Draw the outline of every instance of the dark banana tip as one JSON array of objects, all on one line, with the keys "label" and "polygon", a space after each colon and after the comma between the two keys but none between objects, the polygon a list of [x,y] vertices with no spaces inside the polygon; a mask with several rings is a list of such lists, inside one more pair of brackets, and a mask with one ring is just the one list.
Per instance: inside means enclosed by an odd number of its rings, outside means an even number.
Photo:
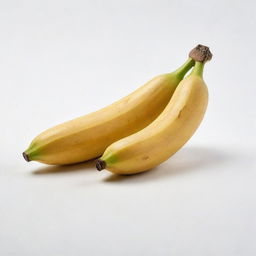
[{"label": "dark banana tip", "polygon": [[212,54],[209,48],[209,47],[199,44],[196,47],[190,51],[189,56],[191,58],[195,60],[196,61],[205,63],[206,62],[211,60],[212,58]]},{"label": "dark banana tip", "polygon": [[28,156],[24,151],[22,154],[24,158],[28,163],[30,160]]},{"label": "dark banana tip", "polygon": [[106,168],[106,162],[100,159],[97,159],[95,162],[96,166],[96,168],[99,172],[100,171]]}]

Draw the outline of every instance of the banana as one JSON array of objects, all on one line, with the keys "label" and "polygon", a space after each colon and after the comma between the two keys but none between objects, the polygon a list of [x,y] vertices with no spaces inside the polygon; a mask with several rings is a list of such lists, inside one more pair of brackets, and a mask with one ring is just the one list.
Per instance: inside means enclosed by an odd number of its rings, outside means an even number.
[{"label": "banana", "polygon": [[202,120],[207,107],[208,99],[208,89],[202,77],[203,72],[204,62],[211,59],[212,56],[208,47],[200,45],[197,48],[200,53],[193,51],[189,54],[196,60],[195,66],[191,74],[182,80],[175,91],[169,103],[161,114],[148,126],[142,130],[134,134],[120,140],[114,143],[108,147],[101,158],[96,161],[96,167],[99,171],[105,169],[117,174],[134,174],[148,170],[158,165],[166,160],[181,148],[190,138],[194,133],[200,124]]},{"label": "banana", "polygon": [[187,61],[178,69],[174,72],[160,75],[156,77],[129,95],[118,101],[102,109],[95,112],[64,123],[51,128],[38,135],[31,143],[29,147],[23,154],[24,160],[29,161],[33,160],[48,164],[63,165],[76,163],[99,157],[110,144],[122,138],[132,134],[142,129],[152,122],[165,108],[179,83],[188,71],[195,63],[193,59],[189,57]]}]

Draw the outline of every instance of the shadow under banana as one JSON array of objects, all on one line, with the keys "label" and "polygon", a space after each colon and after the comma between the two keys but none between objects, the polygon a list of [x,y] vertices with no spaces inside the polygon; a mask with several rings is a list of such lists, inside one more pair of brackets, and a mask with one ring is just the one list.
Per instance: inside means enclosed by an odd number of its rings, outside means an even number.
[{"label": "shadow under banana", "polygon": [[211,167],[219,166],[223,165],[227,162],[235,159],[235,157],[222,151],[218,149],[201,147],[187,147],[182,149],[171,158],[167,161],[159,166],[151,170],[133,175],[124,175],[112,174],[103,180],[106,182],[133,182],[137,183],[150,181],[163,178],[164,179],[178,175],[183,175],[192,171],[198,171],[205,167],[205,171],[211,171]]},{"label": "shadow under banana", "polygon": [[58,174],[70,172],[86,171],[89,169],[90,169],[96,172],[94,168],[95,164],[94,163],[95,160],[90,160],[88,161],[76,164],[64,165],[57,165],[45,166],[37,169],[32,172],[32,174],[36,175],[47,174]]}]

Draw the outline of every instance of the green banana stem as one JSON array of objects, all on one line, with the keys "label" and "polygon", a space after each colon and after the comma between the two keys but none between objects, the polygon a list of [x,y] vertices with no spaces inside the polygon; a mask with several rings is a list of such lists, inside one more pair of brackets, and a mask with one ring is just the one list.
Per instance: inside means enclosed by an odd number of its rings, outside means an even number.
[{"label": "green banana stem", "polygon": [[212,54],[209,48],[209,47],[200,44],[190,51],[189,56],[191,58],[195,61],[195,66],[191,73],[191,75],[196,75],[202,78],[203,76],[203,74],[204,64],[208,61],[212,59]]},{"label": "green banana stem", "polygon": [[196,75],[202,77],[203,77],[203,75],[204,63],[200,62],[197,62],[196,60],[195,65],[191,73],[191,75]]},{"label": "green banana stem", "polygon": [[188,60],[180,67],[175,71],[174,72],[174,73],[177,77],[178,79],[182,80],[186,73],[194,66],[195,62],[192,58],[188,58]]}]

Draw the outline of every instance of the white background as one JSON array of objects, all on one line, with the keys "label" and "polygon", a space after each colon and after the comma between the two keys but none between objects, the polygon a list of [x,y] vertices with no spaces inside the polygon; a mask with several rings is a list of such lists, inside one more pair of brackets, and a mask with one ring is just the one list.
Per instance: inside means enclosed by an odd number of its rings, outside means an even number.
[{"label": "white background", "polygon": [[[255,77],[256,15],[255,1],[182,1],[159,0],[105,1],[33,1],[0,1],[0,113],[1,119],[0,148],[1,152],[0,167],[0,254],[4,256],[44,256],[125,255],[226,256],[256,256],[256,184],[255,137],[256,81]],[[209,107],[203,123],[200,128],[186,146],[170,159],[151,172],[129,177],[117,177],[106,171],[96,172],[93,162],[68,167],[51,167],[35,162],[26,163],[21,155],[33,138],[40,132],[54,125],[101,108],[126,95],[156,75],[174,70],[186,60],[189,50],[199,43],[210,46],[214,58],[206,65],[204,77],[209,88],[210,98]]]}]

